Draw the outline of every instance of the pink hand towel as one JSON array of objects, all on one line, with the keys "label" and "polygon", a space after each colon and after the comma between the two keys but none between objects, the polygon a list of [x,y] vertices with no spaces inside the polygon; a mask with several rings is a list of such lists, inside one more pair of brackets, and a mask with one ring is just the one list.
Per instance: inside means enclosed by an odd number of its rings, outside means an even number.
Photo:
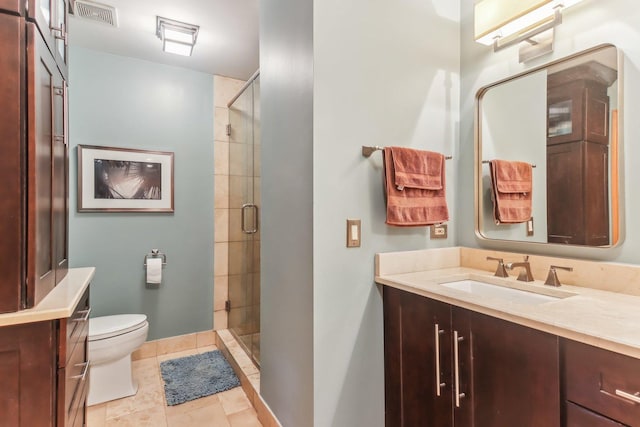
[{"label": "pink hand towel", "polygon": [[521,223],[526,222],[531,218],[532,210],[532,166],[528,163],[515,161],[493,160],[489,162],[492,186],[492,198],[494,206],[494,218],[497,224],[502,223]]},{"label": "pink hand towel", "polygon": [[[396,147],[386,147],[384,151],[385,191],[387,202],[387,214],[386,223],[395,226],[425,226],[442,223],[448,221],[449,217],[445,194],[445,158],[442,154]],[[396,174],[395,163],[400,164],[400,178]],[[438,177],[433,176],[433,170],[440,172]]]}]

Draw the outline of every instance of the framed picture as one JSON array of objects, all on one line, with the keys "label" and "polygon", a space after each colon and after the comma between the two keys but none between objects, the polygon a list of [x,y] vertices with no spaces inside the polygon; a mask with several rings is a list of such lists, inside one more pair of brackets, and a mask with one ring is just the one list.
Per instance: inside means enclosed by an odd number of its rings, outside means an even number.
[{"label": "framed picture", "polygon": [[78,145],[78,212],[174,212],[174,153],[98,146]]}]

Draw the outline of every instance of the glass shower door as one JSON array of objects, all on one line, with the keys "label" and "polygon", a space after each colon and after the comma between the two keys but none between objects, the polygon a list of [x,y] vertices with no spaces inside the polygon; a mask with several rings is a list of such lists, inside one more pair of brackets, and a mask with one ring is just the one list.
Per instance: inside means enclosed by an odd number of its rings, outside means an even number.
[{"label": "glass shower door", "polygon": [[229,184],[230,188],[229,241],[229,299],[230,303],[228,322],[230,329],[255,363],[259,366],[260,308],[260,278],[259,185],[260,181],[259,162],[259,114],[258,81],[256,78],[229,107],[229,117],[231,128],[229,151]]}]

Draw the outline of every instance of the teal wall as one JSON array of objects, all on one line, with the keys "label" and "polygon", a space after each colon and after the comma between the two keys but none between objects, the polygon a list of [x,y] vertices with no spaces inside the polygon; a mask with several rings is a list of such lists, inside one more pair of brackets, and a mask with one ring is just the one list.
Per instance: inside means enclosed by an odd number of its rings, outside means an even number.
[{"label": "teal wall", "polygon": [[[80,48],[72,48],[70,58],[70,243],[70,263],[72,267],[96,266],[96,274],[91,290],[92,316],[126,313],[145,313],[149,318],[149,340],[211,329],[213,320],[213,164],[213,79],[211,75]],[[77,144],[124,147],[175,152],[175,213],[77,213]],[[143,258],[154,247],[167,254],[168,264],[163,270],[162,285],[153,289],[146,287]]]}]

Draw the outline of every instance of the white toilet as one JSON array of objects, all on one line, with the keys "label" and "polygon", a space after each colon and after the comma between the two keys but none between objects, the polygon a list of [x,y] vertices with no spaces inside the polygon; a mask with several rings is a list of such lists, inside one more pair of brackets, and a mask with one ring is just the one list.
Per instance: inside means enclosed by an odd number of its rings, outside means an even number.
[{"label": "white toilet", "polygon": [[124,314],[91,318],[89,322],[88,355],[90,366],[90,377],[87,404],[93,405],[133,395],[137,392],[137,385],[132,378],[131,359],[131,353],[137,349],[145,342],[148,332],[148,325],[146,315],[138,314]]}]

